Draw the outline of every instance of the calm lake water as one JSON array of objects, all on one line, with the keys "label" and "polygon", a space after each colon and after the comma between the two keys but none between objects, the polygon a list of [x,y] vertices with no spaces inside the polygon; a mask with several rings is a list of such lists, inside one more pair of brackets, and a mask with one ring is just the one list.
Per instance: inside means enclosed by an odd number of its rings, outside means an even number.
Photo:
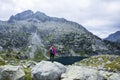
[{"label": "calm lake water", "polygon": [[66,57],[60,57],[55,59],[54,61],[61,63],[65,65],[69,65],[74,64],[74,63],[82,60],[86,58],[88,57],[86,57],[74,56],[70,56]]}]

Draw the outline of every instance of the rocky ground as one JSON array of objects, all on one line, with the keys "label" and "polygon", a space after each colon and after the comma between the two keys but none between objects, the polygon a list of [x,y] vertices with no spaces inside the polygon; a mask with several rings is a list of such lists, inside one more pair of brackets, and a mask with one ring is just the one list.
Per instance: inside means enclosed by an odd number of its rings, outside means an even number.
[{"label": "rocky ground", "polygon": [[120,78],[120,64],[119,62],[120,58],[119,56],[111,55],[100,55],[98,56],[93,56],[89,58],[83,59],[83,60],[72,65],[64,65],[60,63],[56,62],[51,63],[53,62],[42,60],[44,61],[37,62],[30,60],[23,60],[17,61],[14,63],[15,61],[12,61],[9,63],[5,60],[1,58],[0,59],[0,80],[119,80]]},{"label": "rocky ground", "polygon": [[90,68],[82,66],[68,66],[66,71],[63,75],[62,73],[62,77],[61,75],[62,80],[119,80],[120,77],[120,73],[109,72],[107,71],[99,70],[92,68]]}]

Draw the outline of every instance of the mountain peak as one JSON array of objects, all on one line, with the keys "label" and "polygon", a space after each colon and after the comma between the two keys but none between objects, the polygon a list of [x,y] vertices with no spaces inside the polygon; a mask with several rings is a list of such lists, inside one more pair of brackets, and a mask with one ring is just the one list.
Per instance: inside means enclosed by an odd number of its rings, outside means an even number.
[{"label": "mountain peak", "polygon": [[106,40],[114,42],[120,43],[120,31],[118,31],[116,32],[112,34],[111,34],[106,38],[104,39]]},{"label": "mountain peak", "polygon": [[24,15],[29,14],[33,14],[33,11],[31,10],[28,10],[24,11],[20,13],[17,14],[23,14]]},{"label": "mountain peak", "polygon": [[15,16],[12,15],[8,21],[8,22],[12,22],[16,21],[25,20],[32,18],[33,20],[33,18],[37,19],[41,21],[44,21],[49,20],[50,17],[48,16],[44,13],[38,11],[34,13],[34,12],[30,10],[25,10],[27,11],[24,11],[15,15]]},{"label": "mountain peak", "polygon": [[42,15],[46,16],[46,14],[42,12],[38,11],[34,13],[36,14],[34,15]]},{"label": "mountain peak", "polygon": [[115,32],[116,36],[117,34],[120,35],[120,31]]},{"label": "mountain peak", "polygon": [[13,22],[15,20],[24,20],[29,18],[34,14],[33,11],[29,10],[25,10],[27,11],[24,11],[15,15],[15,16],[12,15],[8,21],[11,22]]},{"label": "mountain peak", "polygon": [[25,10],[27,11],[24,11],[15,15],[16,16],[12,15],[8,21],[8,22],[12,22],[24,20],[30,19],[30,20],[34,19],[32,20],[36,19],[42,22],[49,21],[63,22],[64,22],[67,20],[63,18],[50,17],[45,14],[45,13],[38,11],[34,13],[34,12],[30,10]]},{"label": "mountain peak", "polygon": [[12,15],[8,21],[9,22],[13,22],[22,20],[33,19],[37,19],[43,22],[51,19],[50,18],[49,16],[48,16],[44,13],[38,11],[34,13],[32,12],[34,11],[29,10],[25,10],[27,11],[24,11],[15,15],[15,16]]},{"label": "mountain peak", "polygon": [[48,16],[44,13],[38,11],[36,12],[35,12],[33,17],[41,21],[44,21],[49,20],[50,17]]}]

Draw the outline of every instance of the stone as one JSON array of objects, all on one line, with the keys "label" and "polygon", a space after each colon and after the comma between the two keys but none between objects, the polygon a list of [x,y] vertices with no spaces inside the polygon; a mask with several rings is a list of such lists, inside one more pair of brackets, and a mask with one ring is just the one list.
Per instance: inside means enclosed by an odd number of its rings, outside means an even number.
[{"label": "stone", "polygon": [[61,76],[61,74],[65,72],[66,71],[66,67],[60,63],[56,62],[53,62],[53,63],[49,61],[43,61],[39,62],[36,66],[32,68],[31,72],[32,78],[34,80],[59,80]]},{"label": "stone", "polygon": [[33,68],[37,63],[38,62],[32,61],[28,61],[26,64],[27,67],[29,68]]},{"label": "stone", "polygon": [[0,80],[25,80],[24,77],[25,76],[24,69],[20,66],[4,65],[6,66],[1,66],[0,69]]},{"label": "stone", "polygon": [[68,66],[67,71],[66,69],[66,73],[63,73],[61,77],[62,79],[63,80],[104,80],[105,79],[104,76],[103,76],[100,74],[99,73],[97,70],[88,68],[81,66]]}]

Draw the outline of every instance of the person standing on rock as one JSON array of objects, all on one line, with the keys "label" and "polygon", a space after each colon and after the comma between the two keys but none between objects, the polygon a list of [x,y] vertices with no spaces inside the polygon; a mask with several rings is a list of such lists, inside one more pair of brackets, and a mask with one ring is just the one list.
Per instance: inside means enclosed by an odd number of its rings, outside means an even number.
[{"label": "person standing on rock", "polygon": [[54,57],[56,54],[56,49],[52,44],[49,50],[50,52],[50,61],[54,62],[52,61],[54,61]]}]

